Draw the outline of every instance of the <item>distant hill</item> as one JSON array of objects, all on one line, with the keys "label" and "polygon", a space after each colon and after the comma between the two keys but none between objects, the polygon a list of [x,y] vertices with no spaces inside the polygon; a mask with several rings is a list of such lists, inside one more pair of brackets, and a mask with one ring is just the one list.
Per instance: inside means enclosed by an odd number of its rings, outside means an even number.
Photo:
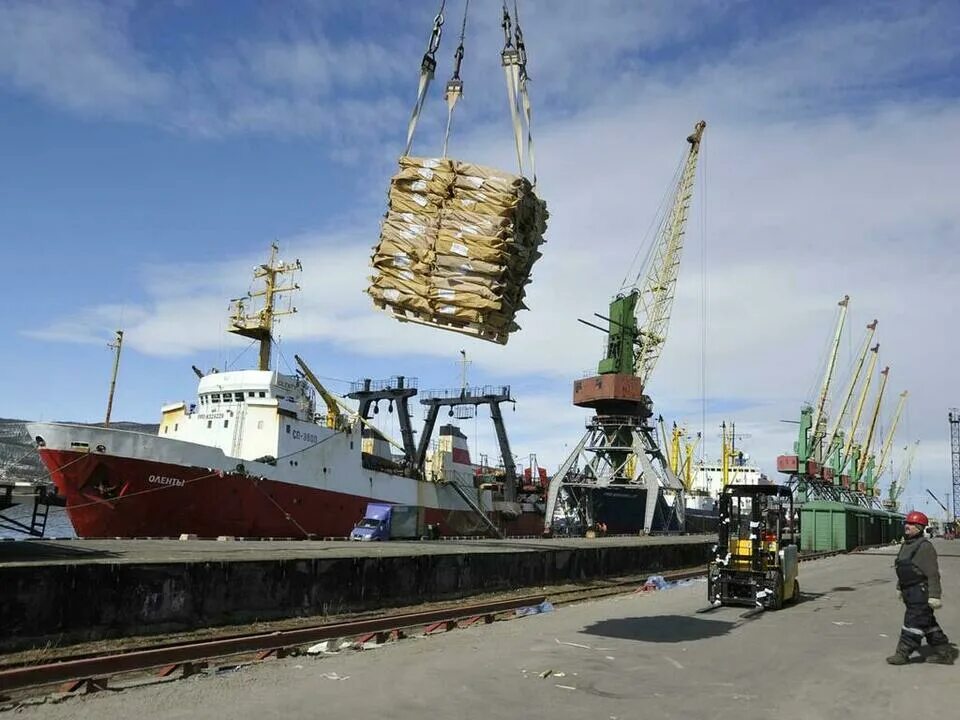
[{"label": "distant hill", "polygon": [[[0,481],[23,481],[32,482],[49,480],[48,474],[41,464],[33,442],[26,430],[27,421],[21,420],[0,418]],[[113,422],[110,427],[152,434],[157,434],[158,424],[145,424],[129,422]],[[103,423],[75,423],[102,427]]]}]

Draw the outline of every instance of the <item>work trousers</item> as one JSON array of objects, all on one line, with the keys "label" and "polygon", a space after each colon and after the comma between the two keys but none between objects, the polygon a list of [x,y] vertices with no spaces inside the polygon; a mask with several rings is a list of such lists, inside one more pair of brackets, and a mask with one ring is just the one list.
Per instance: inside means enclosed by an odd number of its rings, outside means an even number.
[{"label": "work trousers", "polygon": [[912,652],[919,649],[925,636],[930,646],[938,646],[947,644],[949,640],[937,623],[933,610],[928,603],[928,591],[925,583],[921,583],[902,590],[903,599],[906,606],[904,620],[900,637],[901,644]]}]

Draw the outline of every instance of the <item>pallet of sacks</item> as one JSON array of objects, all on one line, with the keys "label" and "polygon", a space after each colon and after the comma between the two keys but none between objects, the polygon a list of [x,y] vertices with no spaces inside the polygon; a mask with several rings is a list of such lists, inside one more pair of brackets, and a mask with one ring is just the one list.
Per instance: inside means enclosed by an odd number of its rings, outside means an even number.
[{"label": "pallet of sacks", "polygon": [[442,158],[422,158],[401,156],[399,172],[391,179],[388,211],[382,223],[380,238],[371,259],[374,272],[367,290],[378,306],[391,312],[397,319],[453,330],[502,344],[519,328],[515,321],[516,311],[526,309],[523,301],[534,263],[539,257],[548,215],[545,206],[526,179],[483,166]]}]

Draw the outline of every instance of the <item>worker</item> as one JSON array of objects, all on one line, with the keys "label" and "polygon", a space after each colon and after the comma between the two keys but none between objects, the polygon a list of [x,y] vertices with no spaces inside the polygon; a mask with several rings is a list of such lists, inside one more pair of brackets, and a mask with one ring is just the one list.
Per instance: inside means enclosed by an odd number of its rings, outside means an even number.
[{"label": "worker", "polygon": [[898,593],[906,607],[900,638],[894,654],[886,659],[890,665],[906,665],[912,653],[919,650],[925,636],[932,652],[927,661],[942,664],[954,664],[953,650],[946,635],[937,623],[933,612],[942,606],[940,577],[936,550],[923,531],[929,523],[927,516],[919,511],[912,511],[906,516],[904,530],[905,537],[895,562]]}]

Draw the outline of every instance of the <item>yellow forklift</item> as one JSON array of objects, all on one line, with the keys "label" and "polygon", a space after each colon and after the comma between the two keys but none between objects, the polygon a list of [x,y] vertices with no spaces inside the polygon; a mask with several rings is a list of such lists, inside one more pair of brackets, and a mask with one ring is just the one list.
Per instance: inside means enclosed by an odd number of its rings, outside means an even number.
[{"label": "yellow forklift", "polygon": [[719,502],[718,543],[713,561],[709,563],[707,593],[710,606],[705,611],[727,605],[750,606],[757,612],[781,609],[784,604],[795,602],[799,596],[798,567],[798,529],[793,510],[793,495],[788,487],[772,484],[728,485],[722,491]]}]

